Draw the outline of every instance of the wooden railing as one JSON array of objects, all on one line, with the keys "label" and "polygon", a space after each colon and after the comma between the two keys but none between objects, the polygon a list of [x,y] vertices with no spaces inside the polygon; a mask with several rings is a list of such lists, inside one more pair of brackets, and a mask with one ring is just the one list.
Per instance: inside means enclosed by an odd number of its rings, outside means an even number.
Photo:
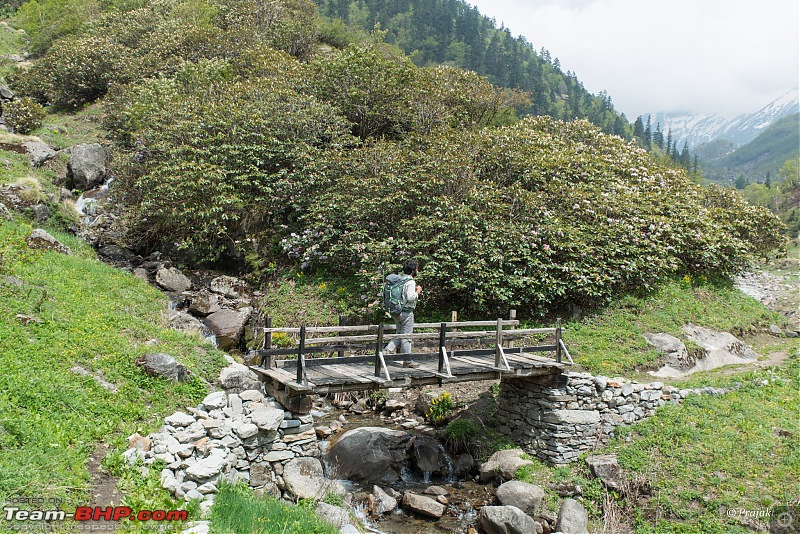
[{"label": "wooden railing", "polygon": [[[416,333],[408,334],[390,333],[397,329],[394,325],[330,326],[271,327],[271,318],[266,319],[265,333],[263,348],[257,351],[262,367],[296,367],[296,379],[298,383],[308,383],[306,368],[310,366],[343,363],[371,363],[374,367],[374,376],[391,380],[386,362],[438,359],[438,371],[433,374],[445,378],[452,377],[450,366],[451,358],[494,355],[494,368],[499,371],[510,370],[506,354],[541,352],[554,352],[556,361],[560,364],[565,356],[571,364],[572,359],[562,339],[563,329],[559,318],[556,327],[520,329],[513,309],[509,320],[499,319],[492,321],[455,321],[436,323],[418,323],[414,325]],[[406,339],[435,347],[435,352],[384,354],[384,345],[390,341]],[[537,335],[555,335],[555,342],[550,344],[514,347],[514,341],[531,337]],[[276,332],[298,336],[293,347],[273,348],[273,336]],[[471,343],[480,345],[488,343],[491,347],[475,349],[453,348]],[[333,357],[314,357],[316,354],[339,353]],[[480,330],[463,330],[482,327],[494,327]],[[344,356],[345,352],[358,353],[352,356]],[[434,330],[431,332],[418,332],[418,330]],[[278,359],[282,356],[291,358]],[[448,345],[451,351],[448,355]]]}]

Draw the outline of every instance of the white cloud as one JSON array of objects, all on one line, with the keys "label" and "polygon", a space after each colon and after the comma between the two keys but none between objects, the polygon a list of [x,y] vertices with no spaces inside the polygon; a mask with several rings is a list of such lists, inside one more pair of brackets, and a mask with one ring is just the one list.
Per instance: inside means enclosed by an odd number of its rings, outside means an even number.
[{"label": "white cloud", "polygon": [[730,115],[755,111],[773,99],[798,86],[798,65],[800,61],[800,2],[792,0],[673,0],[656,2],[651,0],[467,0],[484,14],[504,24],[514,35],[523,34],[537,50],[543,47],[559,58],[563,70],[573,70],[591,93],[608,90],[617,108],[631,119],[642,113],[679,110]]}]

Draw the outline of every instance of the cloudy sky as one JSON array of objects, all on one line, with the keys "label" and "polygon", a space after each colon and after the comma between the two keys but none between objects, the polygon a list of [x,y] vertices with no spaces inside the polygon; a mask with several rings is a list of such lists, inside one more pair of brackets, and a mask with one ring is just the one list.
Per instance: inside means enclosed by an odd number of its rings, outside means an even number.
[{"label": "cloudy sky", "polygon": [[756,111],[773,100],[798,86],[800,55],[800,1],[793,0],[466,0],[483,14],[495,18],[498,26],[502,23],[515,35],[523,35],[538,50],[543,47],[560,60],[562,71],[572,70],[591,93],[607,90],[617,110],[625,113],[629,120],[649,112],[684,111],[732,116]]}]

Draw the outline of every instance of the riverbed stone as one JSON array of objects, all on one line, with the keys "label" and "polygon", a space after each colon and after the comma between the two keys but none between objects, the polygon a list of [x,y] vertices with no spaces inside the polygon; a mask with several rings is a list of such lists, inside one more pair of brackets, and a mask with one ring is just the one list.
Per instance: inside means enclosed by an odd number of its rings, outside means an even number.
[{"label": "riverbed stone", "polygon": [[512,480],[519,468],[528,465],[533,465],[532,461],[522,459],[521,456],[524,452],[520,449],[507,449],[495,453],[490,457],[488,461],[481,465],[480,470],[480,482],[487,483],[498,479],[503,480]]},{"label": "riverbed stone", "polygon": [[496,496],[500,503],[505,506],[513,506],[523,511],[523,513],[533,516],[539,514],[542,510],[543,503],[546,496],[545,492],[538,486],[520,481],[513,480],[501,484],[496,491]]},{"label": "riverbed stone", "polygon": [[180,270],[175,267],[171,267],[167,268],[163,266],[157,270],[155,280],[160,287],[166,291],[178,293],[189,290],[191,287],[191,282]]},{"label": "riverbed stone", "polygon": [[413,512],[417,514],[436,519],[441,518],[447,508],[444,505],[431,498],[409,492],[406,492],[403,496],[402,504],[404,510]]},{"label": "riverbed stone", "polygon": [[336,478],[349,479],[379,483],[393,483],[400,479],[400,471],[407,458],[406,452],[412,436],[405,432],[375,427],[363,427],[345,432],[330,449],[327,455],[327,459]]},{"label": "riverbed stone", "polygon": [[107,174],[106,164],[107,160],[107,156],[104,148],[99,143],[93,143],[89,144],[77,145],[71,147],[70,154],[67,166],[67,181],[76,189],[85,191],[101,185],[105,179]]},{"label": "riverbed stone", "polygon": [[203,321],[206,326],[215,334],[218,346],[224,350],[236,349],[244,332],[245,326],[249,320],[252,311],[249,307],[241,310],[237,310],[223,309],[207,316]]},{"label": "riverbed stone", "polygon": [[479,522],[482,529],[488,534],[532,534],[537,531],[534,519],[525,514],[522,510],[514,506],[483,506],[479,514]]},{"label": "riverbed stone", "polygon": [[372,494],[375,500],[374,511],[373,509],[374,514],[379,516],[397,509],[398,502],[396,498],[390,495],[378,486],[374,485]]},{"label": "riverbed stone", "polygon": [[286,490],[297,499],[320,499],[324,498],[326,485],[323,472],[322,464],[318,459],[305,457],[306,458],[295,458],[287,463],[284,467],[282,477],[284,481]]},{"label": "riverbed stone", "polygon": [[318,502],[316,508],[316,513],[317,517],[339,529],[350,523],[350,516],[348,511],[340,507],[323,502]]}]

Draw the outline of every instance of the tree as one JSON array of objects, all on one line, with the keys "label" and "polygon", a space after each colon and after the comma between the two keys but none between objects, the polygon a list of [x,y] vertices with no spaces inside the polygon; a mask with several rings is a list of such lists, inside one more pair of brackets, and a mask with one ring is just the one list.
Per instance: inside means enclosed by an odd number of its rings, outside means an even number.
[{"label": "tree", "polygon": [[670,155],[674,149],[672,145],[672,139],[671,126],[668,130],[667,136],[667,140],[666,144],[665,151],[667,155]]},{"label": "tree", "polygon": [[652,137],[651,122],[651,118],[649,114],[648,116],[646,126],[644,132],[644,137],[645,145],[648,150],[652,150]]},{"label": "tree", "polygon": [[657,124],[655,133],[653,135],[653,143],[657,146],[662,149],[664,148],[664,136],[660,126],[660,122]]},{"label": "tree", "polygon": [[633,134],[635,138],[639,141],[640,145],[644,145],[644,128],[643,124],[642,117],[640,114],[636,119],[633,125]]},{"label": "tree", "polygon": [[771,176],[769,170],[766,174],[766,175],[764,183],[767,188],[770,189],[772,185]]}]

